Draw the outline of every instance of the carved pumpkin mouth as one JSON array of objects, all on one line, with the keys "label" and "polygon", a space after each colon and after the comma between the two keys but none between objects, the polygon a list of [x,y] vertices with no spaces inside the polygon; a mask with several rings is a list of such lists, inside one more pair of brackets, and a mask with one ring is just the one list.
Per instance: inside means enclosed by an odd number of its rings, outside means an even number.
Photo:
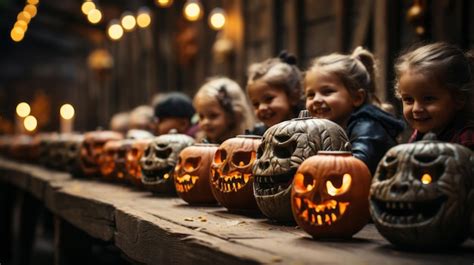
[{"label": "carved pumpkin mouth", "polygon": [[199,177],[197,176],[192,176],[188,174],[186,174],[182,176],[177,176],[175,181],[176,185],[175,186],[177,191],[182,193],[190,191],[193,188],[197,181]]},{"label": "carved pumpkin mouth", "polygon": [[387,201],[383,201],[378,199],[372,198],[371,201],[371,206],[377,218],[386,223],[391,225],[408,226],[420,224],[431,221],[440,210],[447,198],[445,196],[441,196],[436,199],[418,202]]},{"label": "carved pumpkin mouth", "polygon": [[251,174],[242,174],[238,172],[234,172],[229,175],[221,175],[220,177],[217,170],[212,170],[212,175],[213,179],[212,183],[216,188],[222,192],[227,193],[232,192],[236,192],[241,189],[249,182]]},{"label": "carved pumpkin mouth", "polygon": [[319,226],[330,225],[338,220],[342,217],[348,206],[350,202],[339,202],[335,200],[330,200],[323,202],[320,204],[316,204],[305,198],[294,197],[294,202],[297,208],[298,215],[301,219],[310,224],[314,226]]},{"label": "carved pumpkin mouth", "polygon": [[287,189],[290,187],[297,169],[296,168],[284,173],[279,175],[267,176],[254,176],[254,182],[255,194],[259,196],[274,195]]},{"label": "carved pumpkin mouth", "polygon": [[145,184],[160,184],[165,182],[172,177],[171,173],[175,167],[169,166],[162,169],[150,170],[146,170],[142,169],[142,182]]}]

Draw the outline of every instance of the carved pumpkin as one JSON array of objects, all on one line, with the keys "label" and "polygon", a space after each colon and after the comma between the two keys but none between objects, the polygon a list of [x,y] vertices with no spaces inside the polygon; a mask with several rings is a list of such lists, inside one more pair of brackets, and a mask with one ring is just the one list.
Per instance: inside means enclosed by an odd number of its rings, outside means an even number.
[{"label": "carved pumpkin", "polygon": [[177,193],[181,198],[190,204],[205,204],[216,203],[214,196],[212,194],[210,180],[210,167],[215,153],[218,147],[216,144],[195,144],[185,148],[180,152],[178,162],[175,168],[174,177],[174,182]]},{"label": "carved pumpkin", "polygon": [[253,181],[252,168],[256,158],[256,153],[261,141],[261,136],[244,135],[240,135],[235,138],[228,139],[221,144],[215,154],[211,167],[211,186],[213,195],[219,203],[230,210],[253,210],[258,209],[253,192]]},{"label": "carved pumpkin", "polygon": [[474,208],[474,159],[472,151],[462,145],[429,140],[424,140],[416,143],[399,145],[390,149],[384,156],[379,164],[371,186],[370,195],[370,211],[375,224],[378,230],[388,241],[402,248],[422,248],[426,249],[451,247],[461,243],[468,237],[469,226],[474,227],[472,215]]},{"label": "carved pumpkin", "polygon": [[99,172],[99,159],[103,150],[103,147],[106,142],[112,140],[120,140],[124,137],[120,133],[112,131],[92,131],[94,132],[89,132],[84,135],[84,140],[81,147],[80,154],[80,162],[81,168],[85,176],[96,176]]},{"label": "carved pumpkin", "polygon": [[143,187],[142,178],[142,173],[140,165],[140,160],[143,154],[145,149],[150,143],[153,139],[138,139],[133,141],[131,147],[128,151],[126,155],[126,167],[128,174],[129,181],[134,185],[138,187]]},{"label": "carved pumpkin", "polygon": [[115,158],[115,165],[117,174],[116,175],[116,180],[123,182],[129,179],[131,177],[129,177],[126,162],[127,161],[126,157],[129,151],[132,147],[134,140],[130,139],[123,139],[125,140],[121,140]]},{"label": "carved pumpkin", "polygon": [[362,161],[352,156],[351,152],[321,151],[315,156],[308,158],[300,165],[294,178],[291,197],[293,216],[300,227],[315,238],[343,238],[350,237],[361,229],[369,219],[368,198],[371,179],[370,171]]},{"label": "carved pumpkin", "polygon": [[103,177],[107,179],[112,180],[116,178],[117,174],[117,170],[115,161],[117,153],[119,149],[121,144],[120,140],[112,140],[107,142],[104,146],[103,151],[99,159],[99,165],[100,171]]},{"label": "carved pumpkin", "polygon": [[271,219],[284,222],[293,221],[290,199],[292,179],[298,167],[305,159],[315,154],[320,150],[337,150],[350,151],[351,147],[348,139],[344,131],[340,126],[333,122],[325,119],[318,119],[309,117],[308,111],[302,111],[299,118],[294,119],[282,122],[271,127],[264,133],[262,143],[259,148],[257,154],[257,159],[253,168],[254,180],[254,193],[258,206],[264,215]]},{"label": "carved pumpkin", "polygon": [[193,138],[184,134],[178,134],[167,134],[155,137],[145,150],[144,154],[140,160],[140,164],[142,169],[142,181],[146,188],[154,192],[161,193],[175,193],[173,176],[174,168],[177,162],[179,153],[182,150],[186,147],[191,145],[195,142]]}]

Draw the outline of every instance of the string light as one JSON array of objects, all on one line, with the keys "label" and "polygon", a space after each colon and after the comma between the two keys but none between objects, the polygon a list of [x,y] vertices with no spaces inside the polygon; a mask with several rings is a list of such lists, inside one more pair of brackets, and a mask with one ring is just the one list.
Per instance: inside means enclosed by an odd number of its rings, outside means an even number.
[{"label": "string light", "polygon": [[27,3],[33,5],[37,5],[39,2],[39,0],[27,0]]},{"label": "string light", "polygon": [[122,27],[121,26],[118,22],[118,21],[114,19],[115,20],[111,20],[107,31],[109,36],[112,40],[118,40],[122,37],[124,32]]},{"label": "string light", "polygon": [[20,28],[24,31],[22,32],[26,32],[27,28],[28,28],[28,24],[24,21],[23,20],[19,20],[15,23],[14,28]]},{"label": "string light", "polygon": [[37,13],[37,9],[35,5],[33,5],[29,4],[24,7],[24,11],[30,14],[31,18],[35,17]]},{"label": "string light", "polygon": [[33,116],[29,115],[31,116],[27,116],[24,120],[24,126],[27,131],[34,131],[37,127],[37,119]]},{"label": "string light", "polygon": [[197,21],[202,15],[202,8],[200,2],[196,0],[189,0],[185,3],[184,8],[184,17],[190,21]]},{"label": "string light", "polygon": [[136,25],[136,21],[134,16],[133,16],[131,12],[124,12],[122,16],[121,23],[122,27],[127,31],[130,31],[134,29]]},{"label": "string light", "polygon": [[88,20],[93,24],[96,24],[101,21],[102,17],[102,14],[100,10],[98,9],[92,9],[87,15]]},{"label": "string light", "polygon": [[27,22],[25,23],[29,23],[31,19],[31,16],[28,12],[24,11],[23,11],[18,14],[17,19],[19,21],[21,20]]},{"label": "string light", "polygon": [[23,39],[28,28],[28,24],[31,20],[31,19],[37,15],[37,8],[36,6],[39,2],[39,0],[27,0],[27,2],[25,6],[22,11],[19,12],[17,16],[17,20],[14,25],[10,33],[10,36],[12,40],[16,42],[20,42]]},{"label": "string light", "polygon": [[94,2],[90,1],[87,1],[83,2],[83,3],[81,7],[81,11],[82,11],[84,15],[88,15],[89,12],[95,9],[96,9],[96,4],[95,6]]},{"label": "string light", "polygon": [[143,7],[139,9],[137,19],[136,19],[138,27],[144,28],[149,26],[151,22],[150,12],[148,8],[144,7]]},{"label": "string light", "polygon": [[168,7],[172,5],[173,1],[174,0],[156,0],[156,4],[161,7]]},{"label": "string light", "polygon": [[24,32],[21,28],[17,27],[14,27],[11,31],[10,35],[13,41],[18,42],[20,42],[24,37]]},{"label": "string light", "polygon": [[60,114],[62,118],[68,120],[73,118],[75,114],[75,112],[74,107],[70,104],[65,104],[61,106],[60,110]]},{"label": "string light", "polygon": [[219,30],[223,28],[226,22],[226,19],[225,14],[223,9],[219,8],[214,8],[212,12],[210,13],[209,18],[209,25],[215,30]]}]

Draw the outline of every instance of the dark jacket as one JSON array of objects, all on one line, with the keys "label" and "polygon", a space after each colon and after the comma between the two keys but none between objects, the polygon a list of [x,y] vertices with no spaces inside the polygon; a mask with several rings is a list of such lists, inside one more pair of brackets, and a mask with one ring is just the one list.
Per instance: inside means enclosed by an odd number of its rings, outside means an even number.
[{"label": "dark jacket", "polygon": [[404,123],[390,114],[371,104],[364,104],[351,114],[346,131],[352,145],[352,152],[355,157],[363,161],[368,167],[373,176],[378,164],[381,159],[389,149],[397,144],[396,137],[404,130]]}]

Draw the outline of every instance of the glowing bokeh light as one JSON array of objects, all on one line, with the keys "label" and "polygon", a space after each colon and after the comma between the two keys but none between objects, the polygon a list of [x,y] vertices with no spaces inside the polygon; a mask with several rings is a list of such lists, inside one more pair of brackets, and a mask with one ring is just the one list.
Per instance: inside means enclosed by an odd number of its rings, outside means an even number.
[{"label": "glowing bokeh light", "polygon": [[219,8],[215,8],[211,13],[209,17],[209,23],[212,29],[219,30],[223,28],[226,22],[226,19],[225,14],[223,9]]},{"label": "glowing bokeh light", "polygon": [[134,29],[136,25],[136,21],[134,16],[129,12],[125,12],[122,17],[121,22],[122,27],[127,31],[130,31]]},{"label": "glowing bokeh light", "polygon": [[75,114],[75,112],[74,107],[70,104],[65,104],[61,106],[60,110],[60,114],[62,118],[68,120],[73,118]]},{"label": "glowing bokeh light", "polygon": [[184,9],[184,16],[190,21],[196,21],[201,17],[202,11],[201,12],[202,9],[200,3],[197,1],[192,0],[188,0],[185,4]]},{"label": "glowing bokeh light", "polygon": [[81,12],[82,10],[83,14],[88,15],[89,12],[95,9],[96,9],[96,4],[95,6],[94,2],[90,1],[87,1],[83,2],[83,3],[81,7]]},{"label": "glowing bokeh light", "polygon": [[24,119],[23,123],[26,130],[32,132],[30,131],[34,131],[37,127],[37,119],[33,116],[28,116]]},{"label": "glowing bokeh light", "polygon": [[23,117],[23,118],[29,115],[31,111],[31,109],[28,103],[24,102],[20,102],[17,106],[16,108],[16,112],[18,116]]},{"label": "glowing bokeh light", "polygon": [[124,32],[123,29],[117,20],[112,20],[110,23],[107,31],[109,36],[112,40],[118,40],[122,37]]},{"label": "glowing bokeh light", "polygon": [[148,8],[144,7],[145,8],[140,8],[139,12],[138,10],[138,15],[136,20],[139,27],[144,28],[149,26],[151,22],[150,12]]},{"label": "glowing bokeh light", "polygon": [[92,9],[87,15],[88,20],[93,24],[96,24],[100,22],[102,18],[102,14],[100,10],[98,9]]}]

